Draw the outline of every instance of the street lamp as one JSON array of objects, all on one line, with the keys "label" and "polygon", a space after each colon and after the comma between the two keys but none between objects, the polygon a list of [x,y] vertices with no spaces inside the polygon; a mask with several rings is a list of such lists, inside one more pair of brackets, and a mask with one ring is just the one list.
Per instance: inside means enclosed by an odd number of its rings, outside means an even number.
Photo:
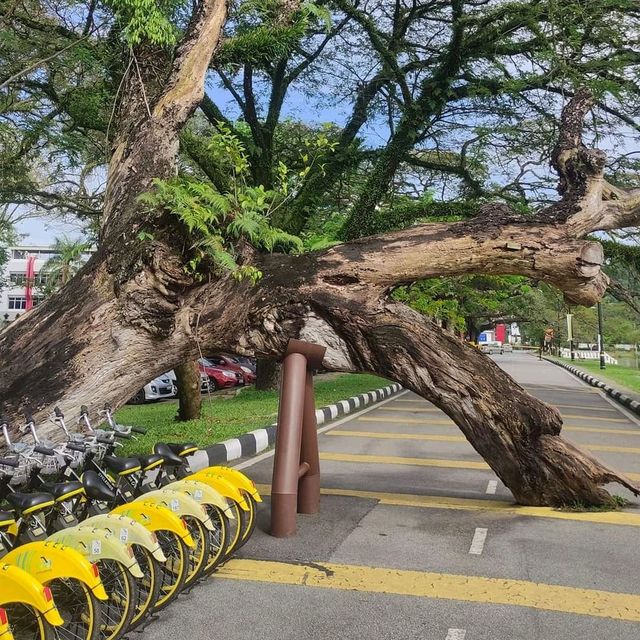
[{"label": "street lamp", "polygon": [[598,338],[599,360],[599,366],[600,370],[604,370],[606,368],[605,361],[605,355],[603,339],[603,324],[602,307],[601,302],[597,302],[598,326]]}]

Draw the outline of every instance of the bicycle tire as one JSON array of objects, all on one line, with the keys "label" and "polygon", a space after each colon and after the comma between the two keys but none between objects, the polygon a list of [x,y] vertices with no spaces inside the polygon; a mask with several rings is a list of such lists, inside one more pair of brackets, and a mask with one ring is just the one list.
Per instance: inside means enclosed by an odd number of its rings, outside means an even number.
[{"label": "bicycle tire", "polygon": [[161,581],[161,569],[160,564],[149,550],[139,545],[132,545],[133,552],[144,576],[137,580],[138,594],[133,616],[129,628],[132,629],[140,625],[151,613],[159,597]]},{"label": "bicycle tire", "polygon": [[243,547],[248,541],[252,535],[255,529],[257,520],[257,503],[255,500],[247,491],[241,490],[245,499],[249,506],[249,510],[247,511],[242,510],[241,515],[242,533],[235,549],[236,551]]},{"label": "bicycle tire", "polygon": [[209,535],[209,553],[204,571],[206,575],[210,575],[226,557],[228,533],[228,519],[222,510],[217,505],[207,505],[206,510],[214,527],[213,531],[206,531]]},{"label": "bicycle tire", "polygon": [[184,520],[191,535],[195,543],[194,547],[188,549],[188,559],[189,569],[185,581],[185,587],[191,587],[201,577],[205,570],[209,553],[209,547],[210,543],[209,536],[209,530],[204,526],[203,522],[191,516],[184,516]]},{"label": "bicycle tire", "polygon": [[54,601],[63,620],[63,625],[53,628],[54,637],[58,640],[100,640],[100,628],[102,620],[102,604],[85,584],[72,578],[58,578],[45,583],[51,590]]},{"label": "bicycle tire", "polygon": [[116,560],[108,559],[101,559],[96,562],[100,574],[101,580],[109,599],[103,603],[102,612],[102,622],[99,636],[100,640],[116,640],[127,632],[134,614],[137,601],[137,586],[136,581],[126,566]]},{"label": "bicycle tire", "polygon": [[188,569],[188,548],[182,539],[174,531],[164,530],[155,531],[160,546],[167,559],[164,563],[159,564],[161,571],[161,579],[159,587],[159,596],[152,608],[152,613],[158,612],[175,600],[184,587],[184,583]]},{"label": "bicycle tire", "polygon": [[40,613],[32,607],[23,603],[3,603],[2,607],[4,608],[8,616],[9,624],[14,640],[55,640],[53,629]]},{"label": "bicycle tire", "polygon": [[237,549],[241,538],[242,528],[242,516],[241,514],[242,510],[238,503],[234,500],[229,498],[228,500],[229,508],[234,516],[233,520],[229,519],[229,525],[228,546],[225,554],[228,559]]}]

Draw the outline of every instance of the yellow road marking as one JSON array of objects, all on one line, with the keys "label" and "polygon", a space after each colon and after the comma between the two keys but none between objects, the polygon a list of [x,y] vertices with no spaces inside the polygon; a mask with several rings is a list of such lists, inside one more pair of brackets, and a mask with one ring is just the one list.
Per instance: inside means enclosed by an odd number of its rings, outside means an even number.
[{"label": "yellow road marking", "polygon": [[[547,518],[592,523],[640,527],[640,514],[620,511],[602,512],[585,512],[563,511],[547,507],[531,507],[519,505],[502,500],[486,500],[438,496],[404,494],[346,489],[321,488],[321,494],[326,495],[333,495],[377,500],[380,504],[421,508],[489,512],[497,512],[511,515]],[[261,494],[269,495],[271,491],[271,485],[256,485]]]},{"label": "yellow road marking", "polygon": [[[452,420],[436,420],[420,418],[381,417],[380,418],[370,417],[359,417],[356,421],[365,422],[379,422],[405,424],[418,424],[457,427]],[[605,434],[628,435],[640,435],[640,429],[614,429],[591,427],[584,427],[572,425],[563,426],[563,431],[584,432]]]},{"label": "yellow road marking", "polygon": [[[322,460],[342,462],[368,463],[371,464],[393,464],[413,466],[424,466],[445,468],[484,470],[490,470],[489,465],[484,462],[466,461],[461,460],[420,458],[358,454],[348,454],[323,452],[319,454]],[[627,478],[633,480],[640,480],[640,473],[622,472]]]},{"label": "yellow road marking", "polygon": [[[468,443],[467,439],[463,436],[434,435],[430,434],[419,434],[384,432],[375,432],[348,430],[331,430],[326,435],[335,436],[360,437],[378,439],[405,440],[437,441],[442,442]],[[578,444],[581,446],[592,450],[592,451],[625,453],[636,454],[640,454],[640,448],[615,446],[595,444]]]},{"label": "yellow road marking", "polygon": [[400,408],[394,408],[390,406],[384,406],[377,409],[378,411],[397,412],[409,412],[413,413],[428,412],[439,412],[444,413],[441,410],[435,407],[420,407],[412,408],[414,407]]},{"label": "yellow road marking", "polygon": [[378,432],[373,432],[349,430],[335,430],[328,431],[326,435],[333,436],[364,437],[382,439],[393,439],[416,440],[450,442],[467,442],[466,438],[462,436],[436,435],[426,434],[421,434]]},{"label": "yellow road marking", "polygon": [[364,422],[382,422],[395,423],[418,424],[443,425],[456,426],[454,422],[449,419],[444,420],[420,419],[388,417],[363,417],[357,418],[357,421]]},{"label": "yellow road marking", "polygon": [[475,461],[465,461],[442,459],[414,458],[410,457],[386,456],[359,454],[351,454],[320,452],[320,459],[330,461],[384,464],[393,464],[417,466],[424,466],[446,468],[455,468],[485,470],[491,469],[485,462]]},{"label": "yellow road marking", "polygon": [[640,621],[640,595],[536,583],[530,581],[394,569],[331,563],[300,564],[262,560],[233,559],[217,570],[217,576],[228,579],[362,592],[401,595],[427,598],[514,606],[635,622]]},{"label": "yellow road marking", "polygon": [[628,423],[631,421],[629,419],[617,418],[611,418],[596,416],[577,415],[569,414],[563,414],[563,419],[581,419],[593,421],[606,422],[624,423]]},{"label": "yellow road marking", "polygon": [[575,405],[555,404],[552,405],[558,408],[575,409],[593,411],[608,412],[612,412],[618,414],[620,413],[616,409],[608,407],[592,407],[588,405]]},{"label": "yellow road marking", "polygon": [[632,430],[634,429],[603,429],[595,427],[578,427],[573,425],[571,426],[563,426],[562,431],[583,432],[604,434],[625,435],[640,435],[640,429]]}]

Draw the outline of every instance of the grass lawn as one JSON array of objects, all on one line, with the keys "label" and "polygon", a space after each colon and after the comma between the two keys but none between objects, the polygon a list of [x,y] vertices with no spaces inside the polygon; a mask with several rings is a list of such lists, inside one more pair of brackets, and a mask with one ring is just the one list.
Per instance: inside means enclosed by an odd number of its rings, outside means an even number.
[{"label": "grass lawn", "polygon": [[561,360],[571,364],[595,376],[595,377],[608,382],[613,386],[621,388],[625,388],[631,392],[640,393],[640,370],[622,366],[607,364],[604,371],[599,370],[599,360],[576,360],[572,363],[569,359],[562,358]]},{"label": "grass lawn", "polygon": [[[177,402],[172,401],[141,405],[128,405],[117,411],[116,418],[119,423],[147,428],[149,432],[135,441],[126,442],[125,447],[118,451],[118,455],[149,453],[156,441],[193,441],[202,446],[232,438],[275,422],[277,416],[278,392],[258,391],[249,387],[236,396],[213,395],[210,400],[203,397],[203,418],[185,422],[176,422]],[[388,385],[388,381],[377,376],[362,374],[330,374],[316,377],[315,388],[316,407],[319,407]]]}]

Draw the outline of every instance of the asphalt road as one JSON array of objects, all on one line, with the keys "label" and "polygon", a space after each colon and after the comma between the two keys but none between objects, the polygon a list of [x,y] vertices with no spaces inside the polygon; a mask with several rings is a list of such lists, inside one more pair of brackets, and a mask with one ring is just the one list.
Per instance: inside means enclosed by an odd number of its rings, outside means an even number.
[{"label": "asphalt road", "polygon": [[[414,394],[406,393],[338,423],[320,437],[323,494],[321,515],[300,517],[297,537],[280,541],[268,536],[268,497],[263,506],[257,531],[238,559],[229,562],[218,574],[183,597],[143,632],[151,640],[176,638],[242,640],[346,639],[507,640],[638,640],[640,636],[640,586],[638,550],[640,511],[637,504],[616,513],[578,513],[516,507],[509,493],[445,415]],[[526,355],[506,354],[494,358],[533,394],[559,407],[565,419],[565,435],[614,466],[640,478],[640,423],[564,370]],[[257,482],[269,485],[273,458],[268,454],[244,470]],[[630,498],[620,487],[615,492]]]}]

